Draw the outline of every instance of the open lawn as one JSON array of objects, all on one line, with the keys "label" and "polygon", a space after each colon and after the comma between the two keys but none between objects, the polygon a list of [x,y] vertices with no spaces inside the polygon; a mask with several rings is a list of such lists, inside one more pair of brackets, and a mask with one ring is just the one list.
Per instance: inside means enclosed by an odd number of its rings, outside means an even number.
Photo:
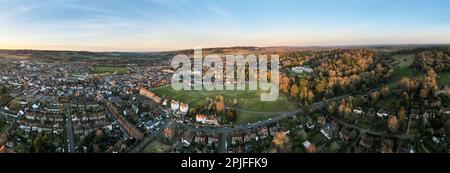
[{"label": "open lawn", "polygon": [[170,150],[172,147],[163,143],[158,140],[154,140],[148,144],[143,150],[142,152],[145,153],[165,153],[170,152]]},{"label": "open lawn", "polygon": [[399,77],[406,77],[410,78],[414,77],[414,76],[416,72],[412,69],[408,67],[405,67],[397,69],[394,71],[394,76]]},{"label": "open lawn", "polygon": [[440,86],[450,86],[450,72],[445,72],[443,73],[439,73],[438,76],[438,81]]},{"label": "open lawn", "polygon": [[326,142],[327,138],[321,133],[319,132],[315,134],[311,137],[310,141],[311,139],[311,142],[317,146],[321,146],[322,145]]},{"label": "open lawn", "polygon": [[394,70],[394,73],[389,83],[389,86],[394,88],[398,86],[400,81],[403,77],[407,77],[412,79],[416,77],[421,75],[420,73],[411,68],[407,67],[402,67],[404,68],[399,68]]},{"label": "open lawn", "polygon": [[94,73],[98,74],[101,73],[113,73],[117,72],[118,74],[122,74],[127,72],[129,70],[125,67],[112,67],[102,66],[98,66],[94,68]]},{"label": "open lawn", "polygon": [[260,100],[260,95],[261,91],[252,91],[248,90],[240,91],[235,90],[231,91],[222,90],[208,91],[177,91],[173,90],[171,86],[166,86],[158,88],[150,90],[159,96],[166,98],[178,100],[182,102],[187,103],[192,107],[203,107],[206,103],[206,98],[214,98],[219,95],[221,95],[224,97],[226,105],[232,105],[234,99],[237,99],[238,104],[237,108],[243,111],[238,111],[238,115],[237,119],[235,123],[240,124],[244,124],[250,122],[254,122],[272,117],[270,115],[256,114],[251,113],[254,112],[265,112],[269,113],[280,112],[284,112],[294,110],[299,107],[293,102],[289,101],[288,97],[281,93],[276,101],[272,102],[264,102]]},{"label": "open lawn", "polygon": [[397,86],[399,81],[404,77],[413,78],[421,75],[420,72],[415,71],[414,69],[410,67],[414,62],[415,56],[413,55],[397,55],[392,57],[397,63],[398,61],[398,66],[394,71],[393,76],[390,82],[389,82],[391,87],[393,87]]},{"label": "open lawn", "polygon": [[415,55],[413,54],[409,55],[397,55],[392,57],[392,59],[393,59],[399,63],[399,67],[402,68],[409,67],[414,63]]}]

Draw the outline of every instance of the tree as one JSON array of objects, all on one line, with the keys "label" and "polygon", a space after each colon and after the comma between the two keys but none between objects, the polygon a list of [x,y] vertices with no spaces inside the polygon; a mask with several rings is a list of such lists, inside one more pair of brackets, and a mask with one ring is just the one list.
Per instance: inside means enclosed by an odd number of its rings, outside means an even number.
[{"label": "tree", "polygon": [[216,110],[217,112],[221,112],[223,111],[225,106],[224,101],[224,97],[220,95],[218,96],[216,96],[216,103],[215,101],[216,105],[215,103]]},{"label": "tree", "polygon": [[0,131],[0,147],[4,145],[6,143],[7,139],[7,135],[5,133],[1,133]]},{"label": "tree", "polygon": [[56,148],[54,144],[53,145],[52,140],[50,137],[47,133],[39,133],[36,137],[32,142],[32,146],[31,148],[32,152],[37,153],[51,153],[55,152]]},{"label": "tree", "polygon": [[445,92],[444,92],[446,96],[450,98],[450,87],[446,87],[445,90]]},{"label": "tree", "polygon": [[398,113],[399,123],[401,126],[404,122],[406,117],[406,111],[404,107],[400,107],[400,109]]},{"label": "tree", "polygon": [[314,100],[315,95],[313,95],[315,94],[311,91],[308,92],[308,98],[307,96],[308,100],[308,103],[312,103]]},{"label": "tree", "polygon": [[338,107],[338,112],[341,116],[342,115],[345,113],[347,106],[346,101],[343,99],[342,98],[340,105]]},{"label": "tree", "polygon": [[384,98],[385,98],[390,94],[390,90],[388,86],[383,86],[381,89],[381,93]]},{"label": "tree", "polygon": [[326,81],[324,80],[320,80],[316,83],[315,88],[316,92],[319,93],[323,93],[325,91],[326,87]]},{"label": "tree", "polygon": [[379,62],[376,66],[376,73],[380,74],[383,72],[384,68],[383,67]]},{"label": "tree", "polygon": [[403,104],[408,105],[410,105],[410,98],[408,93],[407,92],[403,92],[401,97],[402,97]]},{"label": "tree", "polygon": [[336,102],[333,101],[329,103],[327,107],[327,111],[330,113],[334,113],[336,109]]},{"label": "tree", "polygon": [[380,93],[379,91],[374,91],[376,92],[372,92],[370,96],[371,98],[372,103],[375,104],[379,101]]},{"label": "tree", "polygon": [[420,98],[425,99],[428,97],[428,93],[426,89],[421,89],[419,94]]},{"label": "tree", "polygon": [[295,84],[293,85],[292,85],[290,93],[291,97],[296,98],[297,98],[299,91],[299,89],[297,85]]},{"label": "tree", "polygon": [[231,109],[231,110],[226,111],[226,119],[230,122],[234,122],[236,118],[236,111],[235,109]]},{"label": "tree", "polygon": [[405,88],[405,90],[410,92],[414,90],[416,88],[416,84],[415,81],[410,79],[411,78],[403,77],[400,81],[401,86],[404,88]]},{"label": "tree", "polygon": [[388,120],[388,127],[391,132],[396,133],[398,131],[399,127],[399,122],[397,116],[390,116],[390,118]]},{"label": "tree", "polygon": [[286,76],[282,76],[284,77],[281,77],[280,85],[280,89],[285,93],[288,93],[290,84],[290,78]]},{"label": "tree", "polygon": [[283,132],[281,132],[283,131],[279,132],[274,136],[273,141],[272,141],[277,149],[283,150],[286,145],[288,144],[289,140],[288,136]]}]

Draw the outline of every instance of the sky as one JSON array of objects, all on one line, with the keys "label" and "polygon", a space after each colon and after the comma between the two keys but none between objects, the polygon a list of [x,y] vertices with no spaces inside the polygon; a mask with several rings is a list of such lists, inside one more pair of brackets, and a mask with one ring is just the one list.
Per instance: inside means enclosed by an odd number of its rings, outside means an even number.
[{"label": "sky", "polygon": [[0,0],[0,49],[29,49],[107,51],[154,51],[188,49],[200,47],[264,46],[328,46],[351,45],[396,44],[431,44],[450,43],[450,0],[445,0]]}]

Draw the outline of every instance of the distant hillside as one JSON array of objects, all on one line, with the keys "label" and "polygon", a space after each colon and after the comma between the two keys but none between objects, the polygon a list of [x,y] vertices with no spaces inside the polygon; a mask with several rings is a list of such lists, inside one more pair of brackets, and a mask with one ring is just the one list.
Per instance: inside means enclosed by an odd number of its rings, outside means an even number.
[{"label": "distant hillside", "polygon": [[[89,60],[107,61],[133,58],[133,60],[142,59],[158,59],[162,60],[173,57],[178,54],[186,54],[192,57],[194,50],[192,49],[187,49],[185,50],[158,52],[99,52],[77,51],[62,51],[40,50],[0,50],[0,59],[31,60],[56,61]],[[448,47],[448,45],[370,45],[366,46],[338,46],[322,47],[318,46],[304,47],[291,47],[287,46],[271,47],[256,47],[252,46],[232,47],[228,47],[206,48],[202,49],[204,56],[211,54],[226,55],[235,55],[240,54],[244,55],[251,54],[264,54],[268,55],[273,54],[280,54],[288,52],[307,50],[317,51],[335,49],[343,49],[362,48],[375,49],[381,51],[396,51],[401,50],[409,52],[413,51],[416,52],[425,48],[428,49],[433,47],[437,48]]]}]

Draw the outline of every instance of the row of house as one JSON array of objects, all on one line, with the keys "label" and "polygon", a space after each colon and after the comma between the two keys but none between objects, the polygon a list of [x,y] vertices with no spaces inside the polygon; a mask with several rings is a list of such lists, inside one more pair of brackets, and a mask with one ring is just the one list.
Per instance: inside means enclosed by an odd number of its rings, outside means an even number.
[{"label": "row of house", "polygon": [[181,141],[182,145],[186,147],[188,147],[194,142],[198,144],[203,145],[214,146],[214,144],[216,148],[219,142],[220,138],[219,134],[214,134],[216,133],[210,134],[208,136],[208,134],[201,132],[193,133],[195,132],[189,131],[185,131],[182,136]]},{"label": "row of house", "polygon": [[142,132],[132,124],[128,121],[127,122],[126,118],[121,115],[123,114],[120,114],[115,106],[110,102],[109,101],[106,105],[106,106],[112,115],[116,120],[125,130],[127,134],[137,140],[139,140],[143,139],[144,135],[144,133]]}]

